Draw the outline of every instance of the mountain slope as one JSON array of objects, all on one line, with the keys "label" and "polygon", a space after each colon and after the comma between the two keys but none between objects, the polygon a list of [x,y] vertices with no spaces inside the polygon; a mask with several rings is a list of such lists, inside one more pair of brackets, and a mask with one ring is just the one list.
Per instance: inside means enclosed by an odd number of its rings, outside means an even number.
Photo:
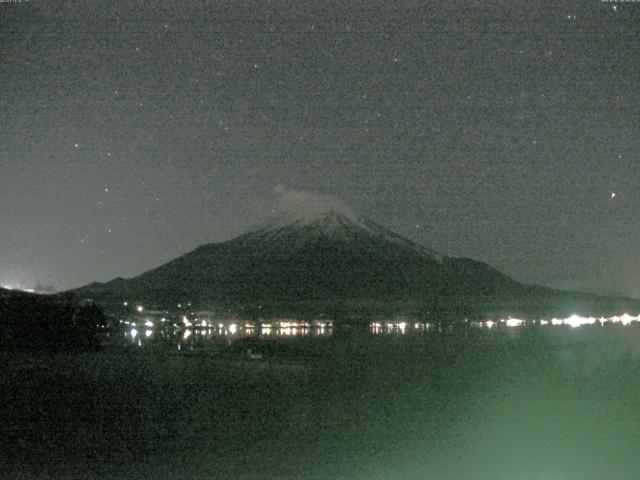
[{"label": "mountain slope", "polygon": [[301,214],[286,213],[273,221],[227,242],[204,245],[172,261],[132,279],[118,279],[102,284],[92,284],[78,290],[79,294],[104,301],[138,300],[161,305],[173,305],[177,302],[188,301],[206,304],[226,303],[263,304],[289,302],[343,301],[361,299],[421,299],[445,296],[514,294],[527,288],[485,264],[470,259],[446,257],[402,237],[374,223],[333,207]]}]

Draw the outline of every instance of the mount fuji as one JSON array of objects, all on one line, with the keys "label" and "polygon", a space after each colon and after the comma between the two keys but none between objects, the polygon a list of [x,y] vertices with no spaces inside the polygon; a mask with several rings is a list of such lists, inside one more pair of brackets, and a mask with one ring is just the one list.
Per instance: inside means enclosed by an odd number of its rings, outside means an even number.
[{"label": "mount fuji", "polygon": [[130,279],[118,278],[105,283],[93,283],[73,291],[77,295],[95,300],[108,310],[115,310],[124,302],[137,302],[173,311],[178,304],[258,318],[281,315],[325,315],[343,318],[401,314],[432,318],[519,314],[528,315],[586,313],[592,315],[624,311],[630,306],[640,309],[640,302],[630,299],[556,290],[540,286],[522,284],[484,263],[467,258],[450,257],[407,239],[378,224],[359,215],[335,197],[280,188],[280,212],[277,217],[244,234],[225,242],[203,245],[178,258]]},{"label": "mount fuji", "polygon": [[76,294],[93,299],[107,307],[129,300],[168,309],[187,301],[196,308],[221,308],[274,314],[327,313],[342,311],[391,312],[452,310],[458,313],[470,305],[481,304],[484,311],[501,306],[534,304],[542,298],[564,301],[567,293],[517,282],[486,264],[472,259],[446,256],[407,239],[359,215],[333,197],[302,197],[286,205],[278,217],[248,232],[228,241],[203,245],[176,259],[131,279],[118,278],[106,283],[94,283],[76,290]]}]

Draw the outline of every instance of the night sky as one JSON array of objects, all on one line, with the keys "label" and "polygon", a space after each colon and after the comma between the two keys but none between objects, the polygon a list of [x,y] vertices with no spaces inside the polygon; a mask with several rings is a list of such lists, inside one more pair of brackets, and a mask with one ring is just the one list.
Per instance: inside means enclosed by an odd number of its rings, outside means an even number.
[{"label": "night sky", "polygon": [[24,288],[47,284],[59,289],[139,274],[204,244],[229,239],[272,216],[283,188],[335,195],[366,217],[446,254],[482,259],[520,281],[640,296],[640,121],[639,3],[537,1],[357,2],[299,1],[246,2],[32,1],[0,4],[0,284]]}]

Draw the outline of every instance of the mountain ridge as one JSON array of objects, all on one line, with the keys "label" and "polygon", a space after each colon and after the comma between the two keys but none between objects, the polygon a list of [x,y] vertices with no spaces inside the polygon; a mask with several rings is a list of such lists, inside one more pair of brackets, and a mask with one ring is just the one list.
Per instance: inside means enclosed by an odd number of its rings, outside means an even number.
[{"label": "mountain ridge", "polygon": [[225,242],[205,244],[173,260],[130,279],[118,278],[106,283],[94,283],[76,290],[80,294],[113,300],[130,298],[169,304],[188,299],[201,303],[262,303],[364,300],[368,298],[408,298],[471,294],[486,294],[527,288],[484,263],[469,259],[444,256],[427,247],[411,241],[369,220],[353,215],[347,215],[334,208],[325,208],[302,216],[288,213]]},{"label": "mountain ridge", "polygon": [[594,315],[609,312],[623,313],[622,306],[640,308],[638,301],[556,290],[546,287],[519,283],[486,263],[468,258],[443,255],[339,206],[327,202],[310,210],[293,209],[236,237],[223,242],[205,244],[164,264],[129,279],[119,277],[104,283],[93,283],[75,290],[75,294],[94,300],[107,308],[136,303],[172,310],[178,305],[189,304],[195,309],[202,308],[253,317],[288,315],[319,315],[341,317],[407,314],[423,318],[461,318],[486,315],[569,314],[581,312]]}]

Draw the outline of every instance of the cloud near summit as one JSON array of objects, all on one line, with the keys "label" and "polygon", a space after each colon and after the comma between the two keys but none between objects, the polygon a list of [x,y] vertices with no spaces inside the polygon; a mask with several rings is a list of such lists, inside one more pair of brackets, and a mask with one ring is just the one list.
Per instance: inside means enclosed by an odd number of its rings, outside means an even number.
[{"label": "cloud near summit", "polygon": [[323,215],[331,212],[335,212],[354,220],[358,219],[358,215],[351,207],[341,200],[333,195],[293,189],[288,188],[283,185],[276,185],[273,189],[273,193],[278,196],[278,208],[282,214],[305,218],[311,218]]}]

